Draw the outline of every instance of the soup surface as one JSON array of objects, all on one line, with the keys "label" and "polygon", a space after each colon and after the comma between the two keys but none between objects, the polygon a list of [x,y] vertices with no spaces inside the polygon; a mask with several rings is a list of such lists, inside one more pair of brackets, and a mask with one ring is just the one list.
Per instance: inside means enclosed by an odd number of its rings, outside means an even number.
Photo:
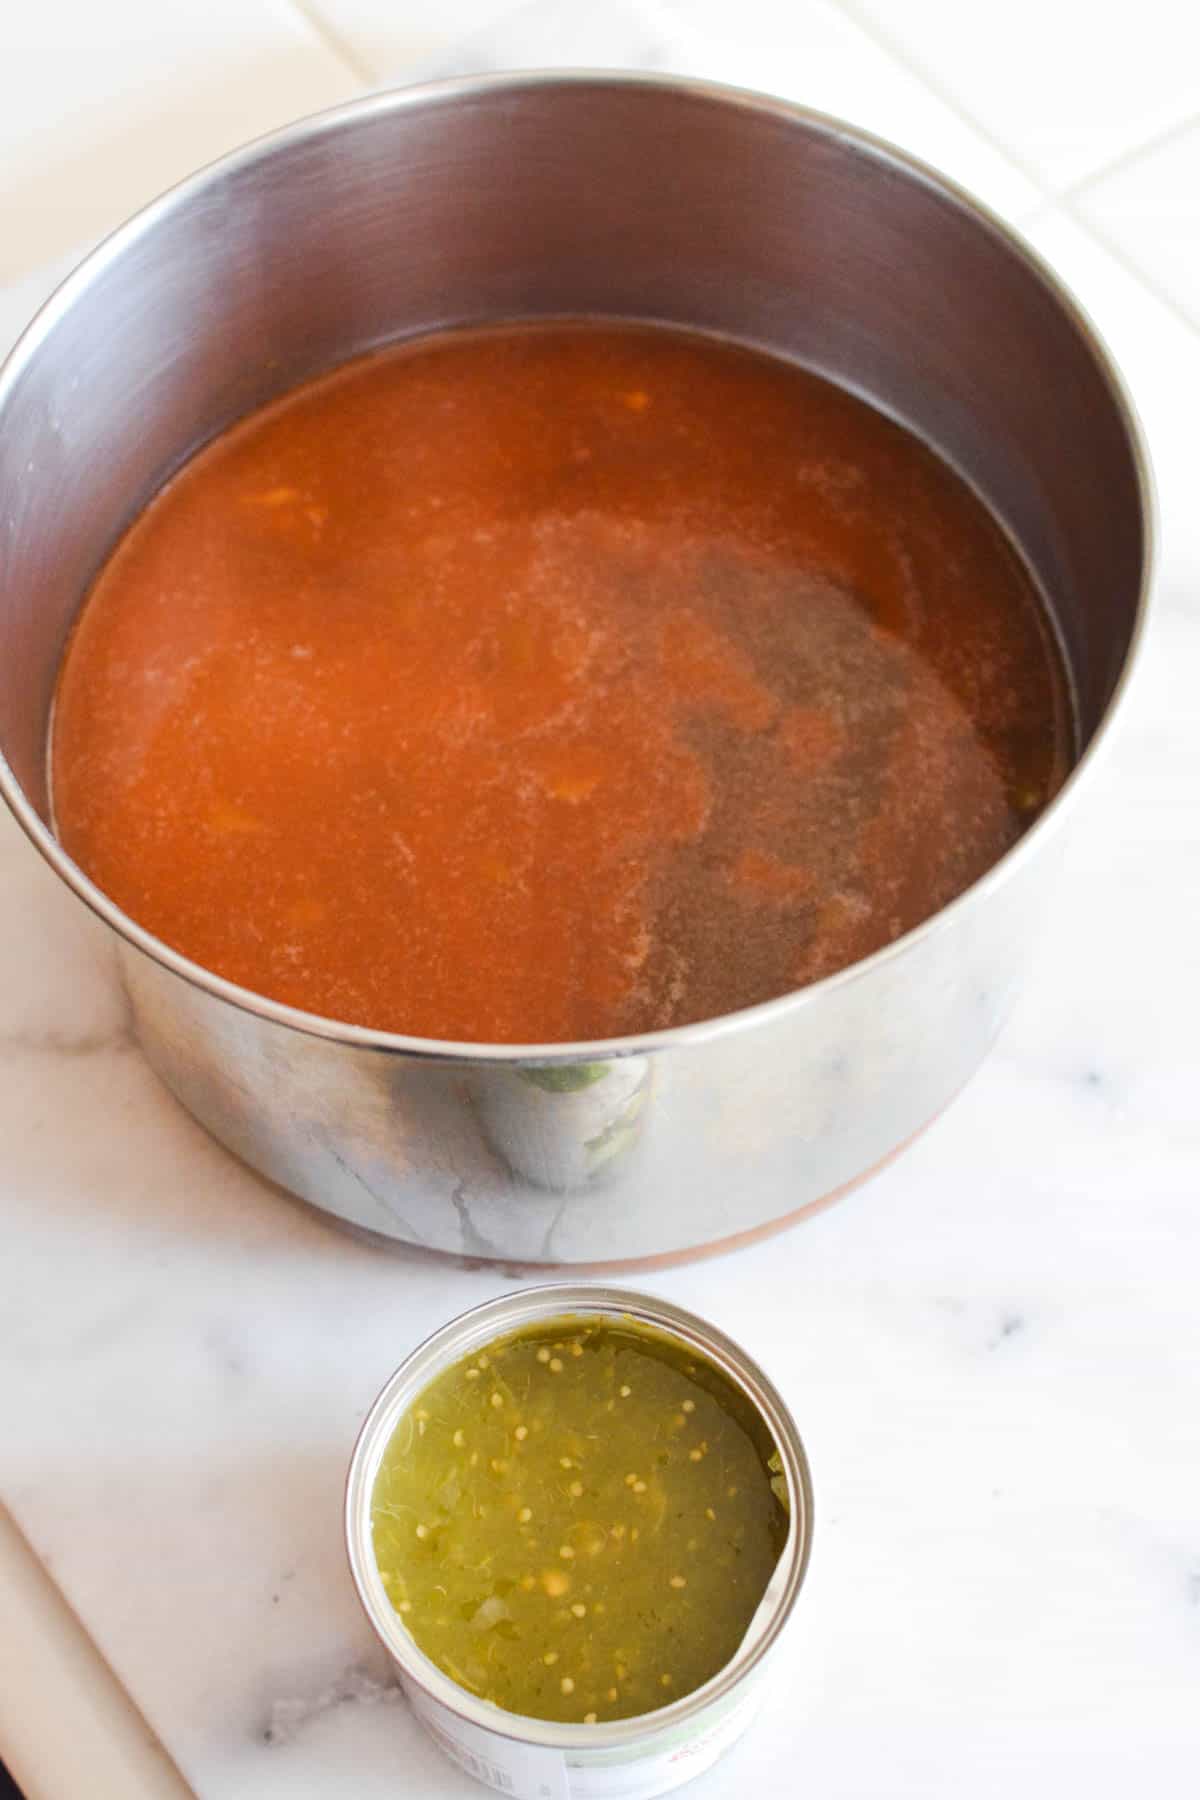
[{"label": "soup surface", "polygon": [[1061,782],[1071,751],[1070,711],[1059,662],[1033,587],[990,516],[961,482],[910,435],[830,383],[771,358],[690,334],[624,325],[565,323],[443,334],[351,363],[243,421],[195,457],[136,521],[97,580],[63,660],[52,745],[56,820],[66,848],[132,917],[197,962],[264,995],[344,1021],[440,1039],[540,1043],[632,1033],[714,1016],[812,982],[886,944],[961,892],[1011,845]]},{"label": "soup surface", "polygon": [[390,1600],[421,1649],[460,1685],[514,1713],[578,1723],[636,1716],[680,1699],[717,1673],[735,1654],[759,1605],[787,1536],[786,1477],[769,1431],[747,1400],[719,1370],[680,1343],[623,1321],[562,1318],[497,1341],[435,1378],[401,1420],[385,1451],[372,1496],[372,1546]]}]

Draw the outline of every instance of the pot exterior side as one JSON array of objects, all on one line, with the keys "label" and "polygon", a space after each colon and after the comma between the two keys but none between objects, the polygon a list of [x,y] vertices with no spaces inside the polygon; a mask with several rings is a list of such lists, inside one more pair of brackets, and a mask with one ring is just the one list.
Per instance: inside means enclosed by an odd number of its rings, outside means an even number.
[{"label": "pot exterior side", "polygon": [[855,1181],[942,1111],[987,1054],[1018,992],[1058,858],[1055,842],[999,883],[855,975],[727,1023],[713,1035],[647,1052],[573,1065],[447,1060],[327,1040],[228,1005],[122,941],[119,954],[141,1042],[155,1070],[189,1110],[254,1168],[344,1222],[384,1237],[464,1256],[527,1263],[592,1264],[671,1256],[770,1225]]}]

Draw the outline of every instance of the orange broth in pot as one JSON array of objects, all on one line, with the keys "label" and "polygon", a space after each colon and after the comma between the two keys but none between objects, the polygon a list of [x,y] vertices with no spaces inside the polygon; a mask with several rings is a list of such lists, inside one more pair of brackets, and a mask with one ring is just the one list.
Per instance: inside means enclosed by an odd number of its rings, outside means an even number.
[{"label": "orange broth in pot", "polygon": [[1065,778],[1074,744],[1063,665],[1036,590],[998,526],[962,481],[912,435],[828,381],[758,352],[666,328],[580,321],[443,333],[361,358],[284,396],[205,447],[143,511],[99,575],[66,650],[56,704],[51,761],[57,826],[68,852],[131,917],[201,965],[268,997],[345,1022],[442,1040],[538,1044],[644,1032],[720,1014],[777,996],[855,961],[910,929],[970,885],[1015,841]]}]

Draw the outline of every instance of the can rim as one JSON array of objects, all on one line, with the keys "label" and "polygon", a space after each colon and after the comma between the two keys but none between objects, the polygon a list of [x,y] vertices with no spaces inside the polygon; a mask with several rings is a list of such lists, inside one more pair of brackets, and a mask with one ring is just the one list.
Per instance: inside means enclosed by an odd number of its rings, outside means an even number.
[{"label": "can rim", "polygon": [[[352,1452],[345,1490],[344,1525],[350,1573],[369,1624],[403,1674],[460,1719],[522,1744],[560,1750],[613,1746],[652,1738],[686,1722],[735,1690],[768,1654],[792,1612],[808,1566],[813,1530],[813,1494],[807,1457],[793,1417],[773,1382],[739,1344],[701,1317],[659,1296],[600,1283],[555,1282],[509,1292],[466,1310],[428,1335],[393,1372],[367,1413]],[[692,1347],[714,1365],[746,1395],[769,1430],[784,1466],[790,1501],[790,1527],[775,1571],[784,1577],[771,1614],[757,1631],[753,1624],[735,1655],[704,1684],[666,1706],[633,1718],[594,1724],[567,1724],[514,1714],[476,1697],[454,1682],[422,1651],[400,1621],[387,1596],[371,1549],[370,1506],[377,1469],[402,1411],[441,1370],[504,1333],[561,1314],[619,1315],[652,1327]]]}]

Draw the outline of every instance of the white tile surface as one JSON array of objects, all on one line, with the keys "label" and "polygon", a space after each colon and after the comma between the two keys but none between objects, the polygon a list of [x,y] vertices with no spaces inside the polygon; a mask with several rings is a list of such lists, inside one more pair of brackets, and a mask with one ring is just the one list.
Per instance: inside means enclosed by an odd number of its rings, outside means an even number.
[{"label": "white tile surface", "polygon": [[[304,0],[309,11],[328,25],[331,35],[348,49],[357,66],[378,82],[403,79],[412,71],[423,71],[453,52],[455,46],[499,18],[523,11],[519,0],[437,0],[436,4],[418,0]],[[606,7],[581,6],[580,11],[604,13]]]},{"label": "white tile surface", "polygon": [[523,4],[511,6],[444,48],[429,72],[437,74],[513,68],[591,67],[648,69],[672,66],[682,35],[669,19],[664,25],[658,0],[606,0],[603,6],[577,5],[571,0],[524,0]]},{"label": "white tile surface", "polygon": [[285,0],[190,0],[152,5],[146,0],[39,0],[39,4],[0,6],[0,281],[14,279],[84,238],[99,237],[169,185],[220,153],[293,117],[336,103],[358,90],[359,82]]},{"label": "white tile surface", "polygon": [[1085,188],[1075,199],[1075,210],[1092,228],[1118,248],[1128,260],[1191,316],[1193,323],[1200,327],[1200,118],[1194,124]]},{"label": "white tile surface", "polygon": [[1060,190],[1200,110],[1200,13],[1192,0],[1140,0],[1137,5],[1103,6],[1092,0],[1008,0],[1002,5],[963,4],[963,0],[843,0],[846,10],[873,26],[883,41],[891,43],[1053,189]]}]

